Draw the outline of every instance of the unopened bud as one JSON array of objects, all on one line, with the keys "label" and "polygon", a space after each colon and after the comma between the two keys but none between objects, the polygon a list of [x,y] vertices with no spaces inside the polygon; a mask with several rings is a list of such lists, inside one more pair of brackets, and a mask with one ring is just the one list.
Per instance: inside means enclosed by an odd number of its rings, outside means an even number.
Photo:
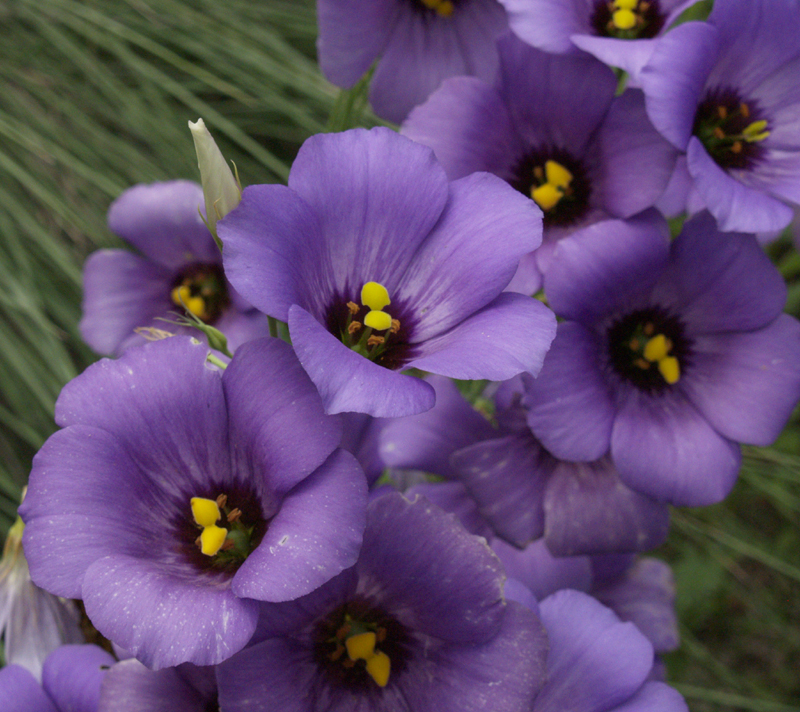
[{"label": "unopened bud", "polygon": [[241,199],[241,189],[230,168],[202,119],[198,119],[196,123],[188,122],[195,145],[203,190],[206,210],[206,220],[210,230],[216,239],[216,222],[237,206]]}]

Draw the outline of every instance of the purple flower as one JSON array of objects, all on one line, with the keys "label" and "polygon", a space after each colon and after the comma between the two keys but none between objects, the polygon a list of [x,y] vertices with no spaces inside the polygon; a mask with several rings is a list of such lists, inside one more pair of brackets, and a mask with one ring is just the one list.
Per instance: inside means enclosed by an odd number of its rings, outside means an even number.
[{"label": "purple flower", "polygon": [[84,266],[83,316],[79,326],[83,339],[98,353],[117,356],[130,346],[145,344],[145,338],[133,331],[140,327],[197,334],[196,330],[173,327],[160,319],[173,320],[186,309],[225,334],[232,350],[245,342],[268,334],[268,319],[241,298],[226,280],[222,270],[222,256],[199,212],[204,200],[202,188],[193,182],[178,180],[168,182],[133,186],[113,202],[107,215],[110,229],[140,251],[141,255],[118,249],[100,250],[91,255]]},{"label": "purple flower", "polygon": [[447,484],[418,485],[410,491],[427,497],[446,510],[456,512],[474,522],[478,516],[484,528],[469,528],[478,535],[497,536],[519,547],[541,536],[556,556],[648,550],[662,544],[668,533],[669,516],[667,506],[628,488],[621,481],[608,457],[589,463],[560,460],[548,453],[530,431],[521,402],[522,378],[501,385],[493,400],[481,402],[492,411],[496,429],[464,400],[452,382],[436,378],[437,402],[431,412],[387,422],[381,435],[381,455],[387,466],[419,468],[455,481]]},{"label": "purple flower", "polygon": [[263,710],[303,712],[360,710],[424,712],[529,710],[541,683],[547,643],[536,616],[520,604],[504,602],[500,565],[483,541],[468,534],[455,520],[421,498],[412,503],[396,493],[379,498],[370,504],[363,549],[356,565],[310,595],[288,604],[263,605],[258,635],[261,640],[217,668],[221,707],[229,712]]},{"label": "purple flower", "polygon": [[751,235],[719,233],[707,212],[686,222],[682,233],[669,245],[666,226],[660,218],[644,215],[634,220],[601,222],[559,243],[544,284],[550,305],[563,320],[539,378],[529,384],[526,400],[528,424],[547,449],[559,458],[592,461],[609,452],[622,482],[635,491],[676,505],[697,506],[721,501],[734,484],[740,464],[740,442],[766,446],[776,438],[800,397],[800,323],[781,312],[786,296],[785,283]]},{"label": "purple flower", "polygon": [[499,0],[508,12],[510,29],[529,45],[550,53],[576,53],[580,50],[586,51],[605,63],[625,70],[630,76],[630,82],[635,83],[639,73],[653,52],[658,40],[683,11],[698,0]]},{"label": "purple flower", "polygon": [[708,23],[692,22],[676,27],[661,40],[641,75],[648,113],[655,127],[678,149],[686,152],[686,161],[674,183],[685,188],[687,208],[691,213],[707,208],[717,220],[722,231],[767,232],[783,229],[792,219],[793,211],[784,201],[800,204],[800,42],[800,9],[794,0],[716,0]]},{"label": "purple flower", "polygon": [[5,712],[97,712],[102,681],[107,670],[116,660],[108,653],[95,645],[65,645],[54,650],[44,662],[41,686],[27,669],[14,664],[9,665],[0,670],[0,708]]},{"label": "purple flower", "polygon": [[499,43],[501,70],[495,87],[470,77],[449,80],[421,106],[413,111],[402,127],[403,134],[432,148],[452,181],[476,171],[488,171],[501,177],[544,210],[544,242],[534,260],[530,255],[523,260],[511,288],[530,295],[540,288],[537,266],[544,272],[555,241],[583,226],[611,216],[627,218],[653,205],[663,192],[672,173],[677,151],[653,129],[646,115],[642,92],[628,91],[615,99],[617,81],[612,71],[588,55],[552,55],[536,50],[510,35]]},{"label": "purple flower", "polygon": [[504,379],[526,370],[537,373],[555,327],[552,313],[535,299],[502,292],[514,274],[520,257],[539,245],[541,225],[538,208],[492,175],[478,174],[450,183],[430,150],[384,128],[314,136],[302,146],[290,173],[289,186],[263,185],[246,188],[240,205],[217,224],[223,242],[226,273],[238,290],[260,310],[288,324],[294,350],[322,396],[327,413],[358,411],[382,418],[422,412],[433,406],[434,390],[426,382],[397,372],[410,367],[463,379]]},{"label": "purple flower", "polygon": [[496,39],[508,29],[505,12],[496,0],[317,0],[317,13],[319,26],[318,53],[321,70],[331,82],[341,87],[351,88],[380,56],[370,87],[370,102],[377,115],[399,124],[414,106],[423,102],[446,77],[469,75],[491,80],[497,68]]},{"label": "purple flower", "polygon": [[255,629],[259,600],[285,601],[304,595],[355,562],[365,520],[366,485],[362,471],[350,454],[336,449],[342,433],[338,420],[324,415],[318,395],[287,345],[276,339],[260,339],[240,347],[224,374],[206,364],[207,346],[186,337],[174,337],[127,351],[118,361],[101,360],[67,385],[56,403],[56,421],[64,428],[49,439],[35,458],[28,493],[19,512],[27,524],[23,540],[34,582],[56,595],[83,599],[88,616],[102,634],[154,669],[184,662],[213,665],[245,646]]}]

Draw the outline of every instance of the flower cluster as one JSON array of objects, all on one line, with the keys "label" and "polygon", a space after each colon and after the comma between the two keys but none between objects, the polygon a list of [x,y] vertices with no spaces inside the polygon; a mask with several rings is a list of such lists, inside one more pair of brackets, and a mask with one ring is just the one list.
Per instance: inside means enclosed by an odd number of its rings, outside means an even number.
[{"label": "flower cluster", "polygon": [[[50,596],[82,600],[86,626],[105,647],[65,646],[39,653],[42,681],[13,664],[0,673],[1,708],[143,712],[147,710],[303,711],[686,712],[684,698],[666,684],[658,656],[678,646],[672,574],[664,562],[639,556],[666,541],[670,506],[700,506],[722,501],[737,479],[741,443],[767,445],[776,438],[800,398],[800,323],[783,313],[786,285],[751,233],[784,227],[789,201],[800,198],[797,127],[800,8],[788,0],[717,0],[709,21],[672,25],[687,3],[652,0],[319,0],[320,60],[325,75],[345,86],[354,84],[379,56],[370,91],[375,110],[403,126],[311,136],[298,152],[286,185],[252,185],[240,191],[202,123],[193,124],[204,187],[180,181],[130,188],[109,210],[109,226],[143,254],[103,250],[86,262],[83,333],[90,346],[118,358],[100,360],[64,388],[55,406],[58,430],[39,450],[20,512],[29,577]],[[693,214],[673,231],[661,211]],[[157,320],[172,312],[190,315],[178,328]],[[484,381],[466,399],[455,381]],[[628,73],[624,92],[609,64]],[[191,320],[209,339],[192,338]]]}]

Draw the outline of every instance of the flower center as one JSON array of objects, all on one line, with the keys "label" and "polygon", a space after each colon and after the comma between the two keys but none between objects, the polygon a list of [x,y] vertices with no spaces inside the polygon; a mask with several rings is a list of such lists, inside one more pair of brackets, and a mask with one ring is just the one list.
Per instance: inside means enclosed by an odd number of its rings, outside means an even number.
[{"label": "flower center", "polygon": [[659,307],[634,312],[616,321],[608,330],[609,348],[612,366],[617,373],[640,389],[649,392],[662,392],[679,381],[689,359],[690,344],[685,336],[684,327],[678,319],[668,314]]},{"label": "flower center", "polygon": [[372,361],[381,362],[387,351],[397,341],[401,326],[400,322],[384,310],[392,303],[388,291],[384,286],[376,282],[366,282],[361,289],[361,307],[351,300],[346,303],[347,314],[342,331],[339,335],[343,343],[353,350]]},{"label": "flower center", "polygon": [[230,304],[230,300],[222,267],[216,264],[195,263],[182,270],[173,282],[170,296],[173,304],[184,308],[206,323],[210,324],[216,321]]},{"label": "flower center", "polygon": [[[261,541],[267,530],[268,522],[262,513],[260,501],[254,491],[237,484],[226,486],[227,494],[210,494],[207,490],[196,496],[187,497],[177,502],[176,515],[173,521],[178,544],[177,551],[197,570],[222,574],[227,578],[233,575]],[[209,488],[212,492],[219,492],[222,486],[216,485]],[[186,504],[188,499],[191,516],[188,516]]]},{"label": "flower center", "polygon": [[544,223],[545,227],[556,226],[566,226],[576,223],[588,210],[590,187],[586,171],[581,162],[574,159],[566,150],[548,148],[535,151],[521,160],[513,171],[513,176],[509,183],[515,188],[535,201],[544,212]]},{"label": "flower center", "polygon": [[601,0],[595,4],[595,8],[590,22],[598,35],[621,39],[653,38],[662,28],[666,19],[660,11],[658,0]]},{"label": "flower center", "polygon": [[764,150],[760,143],[770,135],[767,120],[761,117],[756,103],[743,101],[735,91],[728,89],[715,89],[707,92],[705,99],[699,105],[694,118],[693,134],[699,138],[709,154],[720,167],[727,169],[749,169],[763,156]]},{"label": "flower center", "polygon": [[409,654],[408,647],[410,639],[404,626],[365,599],[357,598],[340,606],[318,623],[314,633],[314,656],[317,663],[332,683],[352,689],[368,691],[386,687],[392,675],[396,675],[405,669]]}]

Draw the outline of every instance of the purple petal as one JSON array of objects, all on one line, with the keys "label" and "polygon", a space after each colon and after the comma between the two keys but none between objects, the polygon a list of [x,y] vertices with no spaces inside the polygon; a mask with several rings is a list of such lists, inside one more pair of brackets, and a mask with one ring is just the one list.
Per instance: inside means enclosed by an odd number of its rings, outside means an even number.
[{"label": "purple petal", "polygon": [[637,90],[628,90],[613,102],[600,131],[599,146],[602,153],[600,187],[603,193],[602,203],[609,213],[618,217],[628,218],[653,205],[663,193],[672,175],[677,155],[676,150],[651,125],[646,115],[643,94]]},{"label": "purple petal", "polygon": [[245,299],[263,312],[286,322],[291,304],[300,304],[321,312],[324,307],[324,301],[334,288],[332,270],[325,252],[319,221],[310,206],[291,189],[276,185],[254,185],[244,189],[240,204],[217,224],[218,233],[224,244],[224,265],[226,276]]},{"label": "purple petal", "polygon": [[367,526],[361,557],[357,565],[360,580],[374,581],[379,587],[382,598],[412,616],[418,631],[450,642],[478,644],[488,641],[497,633],[502,621],[504,606],[502,602],[502,569],[500,563],[484,541],[469,534],[453,517],[421,498],[412,503],[398,494],[389,494],[374,501],[369,505]]},{"label": "purple petal", "polygon": [[138,661],[131,659],[116,664],[108,671],[102,685],[99,704],[97,712],[205,712],[211,700],[207,699],[184,679],[179,668],[167,668],[155,671],[148,669]]},{"label": "purple petal", "polygon": [[800,34],[800,20],[795,3],[791,1],[757,0],[720,0],[715,4],[708,23],[718,29],[720,40],[720,57],[709,79],[709,85],[714,86],[735,84],[746,96],[752,95],[770,74],[800,54],[797,39]]},{"label": "purple petal", "polygon": [[689,712],[689,708],[681,694],[663,682],[652,681],[645,683],[639,691],[628,701],[614,708],[608,712]]},{"label": "purple petal", "polygon": [[693,180],[688,172],[685,155],[678,155],[673,173],[662,195],[654,206],[667,217],[672,218],[678,216],[687,210],[687,200],[693,184]]},{"label": "purple petal", "polygon": [[520,293],[528,296],[532,296],[541,290],[543,285],[543,277],[538,258],[541,253],[544,245],[536,251],[522,256],[514,276],[507,286],[504,291]]},{"label": "purple petal", "polygon": [[[262,712],[267,709],[283,712],[314,712],[318,689],[321,685],[320,674],[312,652],[291,639],[274,638],[241,651],[235,658],[217,667],[220,708],[230,712]],[[331,700],[327,700],[329,710]]]},{"label": "purple petal", "polygon": [[19,665],[12,664],[0,669],[0,708],[6,712],[59,712],[42,688],[30,672]]},{"label": "purple petal", "polygon": [[279,339],[265,338],[241,346],[222,376],[223,388],[229,411],[231,449],[235,456],[243,456],[242,470],[262,474],[271,493],[281,496],[321,465],[340,443],[342,429],[340,419],[324,414],[322,403],[316,388],[306,374],[289,345]]},{"label": "purple petal", "polygon": [[487,171],[504,177],[524,150],[511,123],[507,108],[496,90],[475,77],[456,77],[444,81],[439,89],[423,104],[414,109],[403,124],[401,134],[432,148],[451,181],[478,171]]},{"label": "purple petal", "polygon": [[43,670],[42,687],[56,703],[59,709],[65,712],[95,712],[98,707],[102,682],[107,671],[116,661],[112,655],[95,645],[65,645],[57,649],[47,658]]},{"label": "purple petal", "polygon": [[153,562],[122,555],[114,555],[98,560],[90,566],[85,577],[82,593],[87,615],[102,634],[128,650],[151,669],[158,669],[186,662],[202,665],[216,665],[245,646],[254,632],[258,616],[257,601],[236,598],[228,587],[220,587],[210,576],[207,583],[202,577],[189,579]]},{"label": "purple petal", "polygon": [[[89,566],[99,558],[120,552],[132,555],[146,555],[155,543],[155,537],[147,530],[152,526],[156,531],[164,525],[153,512],[152,484],[141,475],[118,439],[99,428],[74,426],[51,435],[34,460],[28,491],[20,512],[26,523],[23,541],[32,579],[38,585],[54,594],[70,598],[80,598],[82,581]],[[124,520],[119,517],[119,511],[128,513]],[[109,481],[109,472],[114,474],[113,485]]]},{"label": "purple petal", "polygon": [[326,412],[330,414],[351,411],[367,413],[376,417],[399,417],[423,412],[433,407],[435,398],[432,387],[420,379],[389,370],[372,362],[346,347],[307,312],[298,306],[292,306],[289,315],[289,328],[294,349],[301,363],[320,393]]},{"label": "purple petal", "polygon": [[536,614],[522,605],[510,601],[507,606],[501,629],[491,641],[479,646],[447,646],[435,651],[436,679],[427,689],[426,700],[431,709],[444,712],[478,712],[490,709],[494,712],[513,712],[533,709],[534,697],[544,682],[546,674],[547,636]]},{"label": "purple petal", "polygon": [[640,85],[645,92],[647,113],[656,129],[679,150],[685,150],[692,132],[694,117],[704,89],[706,80],[718,56],[718,32],[712,25],[700,22],[688,22],[673,29],[660,39],[647,65],[643,68],[639,78]]},{"label": "purple petal", "polygon": [[169,294],[173,275],[169,270],[144,258],[122,250],[101,250],[92,254],[85,263],[83,275],[84,291],[82,307],[83,315],[78,327],[83,338],[97,353],[116,355],[122,343],[133,334],[136,327],[151,325],[155,317],[165,315],[173,307]]},{"label": "purple petal", "polygon": [[605,605],[611,608],[623,620],[633,622],[637,627],[652,643],[656,652],[663,653],[676,649],[679,643],[678,625],[675,607],[675,582],[670,567],[662,561],[650,558],[641,558],[625,573],[624,577],[600,589],[593,590],[592,595]]},{"label": "purple petal", "polygon": [[545,290],[550,304],[558,316],[592,325],[607,315],[639,305],[650,293],[668,259],[669,246],[667,224],[655,211],[648,211],[627,221],[611,220],[595,223],[558,242],[545,276]]},{"label": "purple petal", "polygon": [[462,525],[468,532],[488,539],[493,535],[493,531],[479,512],[476,503],[464,486],[459,482],[437,482],[435,483],[424,483],[413,486],[406,491],[404,496],[412,500],[418,495],[424,497],[445,511],[454,514]]},{"label": "purple petal", "polygon": [[389,421],[380,435],[380,453],[388,467],[418,469],[449,478],[454,477],[449,460],[451,453],[476,441],[493,437],[495,432],[488,420],[466,401],[453,381],[440,376],[431,376],[425,380],[436,390],[436,402],[433,408],[425,413]]},{"label": "purple petal", "polygon": [[555,53],[576,52],[570,40],[571,35],[588,30],[588,13],[585,19],[579,11],[580,3],[557,0],[540,0],[534,3],[527,0],[499,0],[508,13],[510,27],[513,33],[530,45],[545,51]]},{"label": "purple petal", "polygon": [[[291,170],[289,185],[309,206],[320,222],[324,246],[329,258],[333,282],[339,290],[359,290],[366,281],[378,281],[394,296],[402,275],[420,244],[425,240],[444,209],[449,191],[447,178],[431,150],[383,128],[368,130],[356,129],[339,134],[319,134],[308,139],[300,149]],[[315,282],[297,287],[305,291],[319,288]],[[303,260],[311,258],[304,254]]]},{"label": "purple petal", "polygon": [[450,183],[450,199],[439,221],[430,236],[420,248],[397,290],[397,302],[412,304],[418,319],[412,337],[413,342],[423,342],[452,328],[493,300],[508,284],[515,272],[520,258],[541,245],[542,214],[534,202],[513,189],[500,179],[488,173],[478,173]]},{"label": "purple petal", "polygon": [[524,401],[528,409],[528,425],[547,450],[562,459],[592,461],[600,458],[608,451],[614,414],[614,406],[611,394],[599,367],[600,342],[595,333],[574,322],[562,322],[538,378],[529,385]]},{"label": "purple petal", "polygon": [[681,234],[672,244],[669,267],[654,294],[654,299],[678,312],[691,333],[700,334],[757,329],[766,325],[780,314],[786,299],[786,286],[780,274],[751,235],[720,233],[711,215],[704,212],[686,222]]},{"label": "purple petal", "polygon": [[538,300],[514,293],[502,293],[488,305],[447,332],[418,345],[418,356],[407,366],[459,379],[487,379],[497,381],[505,380],[525,371],[537,374],[541,368],[545,354],[555,336],[555,318],[552,312]]},{"label": "purple petal", "polygon": [[516,130],[530,147],[555,146],[567,150],[577,158],[582,157],[595,129],[600,125],[614,96],[617,84],[614,74],[609,68],[588,55],[556,55],[538,51],[509,34],[499,44],[502,69],[501,92],[510,111]]},{"label": "purple petal", "polygon": [[364,414],[351,412],[339,414],[343,425],[343,433],[340,447],[354,455],[364,471],[368,484],[371,488],[380,477],[387,465],[380,454],[380,438],[386,424],[393,421],[374,417]]},{"label": "purple petal", "polygon": [[319,29],[317,48],[320,68],[327,79],[338,86],[348,88],[354,85],[382,52],[401,13],[401,5],[393,0],[379,0],[365,4],[356,0],[320,0],[317,5],[317,18]]},{"label": "purple petal", "polygon": [[544,530],[544,516],[543,501],[545,484],[550,473],[547,458],[543,458],[541,449],[536,441],[529,436],[511,436],[480,442],[457,451],[451,457],[452,465],[459,479],[465,486],[476,502],[480,513],[500,537],[520,547],[541,536]]},{"label": "purple petal", "polygon": [[529,588],[539,601],[545,599],[556,591],[566,588],[589,591],[592,583],[591,559],[583,556],[567,557],[554,557],[548,550],[543,539],[534,542],[521,550],[495,538],[491,544],[492,548],[501,560],[508,577],[516,579]]},{"label": "purple petal", "polygon": [[370,89],[370,101],[376,114],[395,123],[401,123],[415,106],[423,103],[446,78],[464,75],[475,76],[486,81],[491,81],[497,69],[498,59],[495,40],[507,27],[504,12],[494,0],[474,0],[469,3],[462,3],[450,18],[431,17],[423,13],[408,10],[397,24],[373,77]]},{"label": "purple petal", "polygon": [[626,84],[628,88],[638,87],[638,79],[639,75],[650,59],[659,40],[655,39],[621,40],[613,37],[604,37],[581,34],[571,35],[571,41],[575,46],[588,53],[609,66],[620,68],[628,74],[628,80]]},{"label": "purple petal", "polygon": [[544,499],[545,521],[545,540],[550,551],[557,556],[566,556],[649,550],[663,543],[668,533],[669,515],[667,506],[631,490],[622,483],[608,460],[588,464],[561,462],[557,465],[547,485]]},{"label": "purple petal", "polygon": [[110,206],[108,214],[109,228],[143,253],[148,258],[170,270],[174,271],[191,262],[221,263],[221,255],[199,212],[204,202],[202,188],[197,184],[183,179],[168,182],[136,185],[122,193]]},{"label": "purple petal", "polygon": [[693,344],[691,369],[683,389],[687,396],[718,432],[733,441],[765,446],[771,444],[779,435],[800,398],[800,322],[787,315],[780,315],[773,323],[763,329],[751,332],[698,337]]},{"label": "purple petal", "polygon": [[[127,450],[140,470],[158,484],[163,492],[184,496],[187,480],[206,484],[212,476],[216,480],[224,479],[230,468],[227,419],[220,372],[205,365],[208,346],[185,337],[176,336],[129,350],[117,361],[101,360],[65,386],[56,402],[56,422],[63,426],[81,424],[95,426],[113,434]],[[100,392],[114,398],[112,403],[105,397],[97,397]]]},{"label": "purple petal", "polygon": [[611,439],[612,457],[623,482],[636,491],[678,506],[703,506],[721,501],[731,490],[738,474],[741,458],[739,447],[716,432],[702,415],[677,391],[660,396],[652,396],[631,388],[619,394],[619,404]]},{"label": "purple petal", "polygon": [[708,154],[699,139],[692,137],[689,142],[687,152],[687,167],[695,182],[694,187],[703,200],[708,209],[716,219],[721,231],[762,232],[784,229],[793,219],[793,212],[791,208],[760,190],[752,188],[740,182],[717,165]]},{"label": "purple petal", "polygon": [[623,623],[608,609],[589,596],[577,591],[559,591],[540,603],[540,615],[547,631],[550,647],[547,664],[549,679],[537,698],[536,712],[603,712],[629,699],[644,682],[653,664],[653,647],[632,623]]},{"label": "purple petal", "polygon": [[336,450],[321,467],[286,496],[277,515],[271,520],[263,540],[244,562],[232,580],[232,589],[237,596],[270,601],[287,601],[306,595],[355,563],[362,542],[367,502],[367,486],[363,472],[353,456],[342,450]]},{"label": "purple petal", "polygon": [[[213,325],[226,336],[229,350],[233,353],[242,345],[250,341],[264,337],[269,336],[269,324],[267,315],[253,309],[245,311],[239,311],[233,307],[224,312]],[[229,290],[234,289],[229,285]]]}]

